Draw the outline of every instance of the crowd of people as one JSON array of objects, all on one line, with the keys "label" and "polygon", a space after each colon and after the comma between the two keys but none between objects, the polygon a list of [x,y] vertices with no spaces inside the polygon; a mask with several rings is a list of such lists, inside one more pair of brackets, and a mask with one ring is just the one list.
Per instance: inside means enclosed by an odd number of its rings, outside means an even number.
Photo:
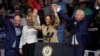
[{"label": "crowd of people", "polygon": [[[97,49],[95,50],[99,49],[99,46],[98,46],[100,38],[100,0],[10,0],[1,0],[0,10],[0,32],[6,33],[3,35],[0,34],[1,39],[3,36],[4,38],[4,44],[5,56],[34,56],[35,44],[40,41],[38,41],[38,38],[42,38],[44,40],[41,42],[46,43],[58,43],[62,44],[62,45],[67,43],[68,44],[75,47],[75,56],[84,56],[84,53],[86,49],[90,49],[92,50]],[[90,31],[95,31],[95,34],[94,32],[90,33],[92,32]],[[95,27],[97,28],[92,28]]]}]

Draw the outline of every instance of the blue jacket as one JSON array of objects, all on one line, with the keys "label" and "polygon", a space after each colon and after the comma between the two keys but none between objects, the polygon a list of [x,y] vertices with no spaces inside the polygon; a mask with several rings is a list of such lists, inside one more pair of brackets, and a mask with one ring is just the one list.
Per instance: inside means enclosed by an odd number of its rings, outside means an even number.
[{"label": "blue jacket", "polygon": [[65,34],[64,36],[65,30],[65,24],[63,24],[65,23],[61,24],[58,26],[58,30],[57,34],[59,42],[59,43],[64,44],[66,42],[65,39]]},{"label": "blue jacket", "polygon": [[[79,45],[85,46],[88,45],[88,44],[90,40],[89,40],[88,27],[89,24],[93,17],[94,19],[98,12],[97,10],[94,10],[93,14],[89,16],[86,16],[83,20],[79,22],[75,21],[75,19],[72,19],[65,15],[64,16],[64,12],[63,14],[61,10],[59,13],[58,13],[62,19],[69,21],[71,23],[72,31],[72,35],[75,34],[76,34],[77,42],[78,40]],[[74,23],[77,22],[77,24]]]},{"label": "blue jacket", "polygon": [[4,45],[4,49],[7,50],[11,49],[13,44],[16,39],[16,35],[13,23],[9,20],[9,17],[5,17],[5,20],[1,15],[0,20],[1,18],[4,22],[5,26],[6,31],[5,29],[6,33],[5,41]]}]

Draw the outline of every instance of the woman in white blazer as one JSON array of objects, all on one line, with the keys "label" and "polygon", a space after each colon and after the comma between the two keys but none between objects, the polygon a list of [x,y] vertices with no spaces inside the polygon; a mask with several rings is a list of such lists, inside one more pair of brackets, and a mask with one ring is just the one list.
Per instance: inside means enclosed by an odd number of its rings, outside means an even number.
[{"label": "woman in white blazer", "polygon": [[23,54],[23,56],[34,56],[34,53],[35,43],[38,42],[37,37],[37,30],[33,28],[32,29],[33,24],[34,24],[32,20],[34,19],[28,15],[27,14],[26,22],[27,20],[27,25],[24,26],[22,31],[22,35],[20,41],[20,46],[19,44],[20,51],[19,49],[20,54]]}]

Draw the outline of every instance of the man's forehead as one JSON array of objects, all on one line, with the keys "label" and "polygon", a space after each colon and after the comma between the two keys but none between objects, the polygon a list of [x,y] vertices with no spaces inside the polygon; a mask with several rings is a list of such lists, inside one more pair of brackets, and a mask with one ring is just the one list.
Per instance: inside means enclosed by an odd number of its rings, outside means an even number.
[{"label": "man's forehead", "polygon": [[15,16],[14,19],[19,20],[22,18],[19,16]]}]

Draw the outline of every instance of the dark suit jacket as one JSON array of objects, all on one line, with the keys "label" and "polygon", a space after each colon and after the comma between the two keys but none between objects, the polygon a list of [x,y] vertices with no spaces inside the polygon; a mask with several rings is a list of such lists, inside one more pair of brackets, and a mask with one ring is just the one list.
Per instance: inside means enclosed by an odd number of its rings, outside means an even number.
[{"label": "dark suit jacket", "polygon": [[[83,20],[79,22],[75,21],[75,19],[72,19],[62,13],[62,11],[61,11],[58,13],[61,18],[65,20],[66,20],[71,23],[72,31],[72,35],[75,34],[76,34],[77,42],[78,40],[79,45],[85,46],[88,45],[88,44],[90,40],[89,40],[88,27],[89,24],[93,17],[94,19],[98,12],[98,10],[94,10],[93,14],[89,16],[86,16]],[[74,23],[77,22],[76,24]]]},{"label": "dark suit jacket", "polygon": [[1,15],[0,19],[3,21],[4,21],[6,32],[6,34],[4,46],[5,50],[7,50],[11,49],[13,44],[16,39],[16,35],[13,23],[9,20],[9,17],[5,17],[5,20]]}]

